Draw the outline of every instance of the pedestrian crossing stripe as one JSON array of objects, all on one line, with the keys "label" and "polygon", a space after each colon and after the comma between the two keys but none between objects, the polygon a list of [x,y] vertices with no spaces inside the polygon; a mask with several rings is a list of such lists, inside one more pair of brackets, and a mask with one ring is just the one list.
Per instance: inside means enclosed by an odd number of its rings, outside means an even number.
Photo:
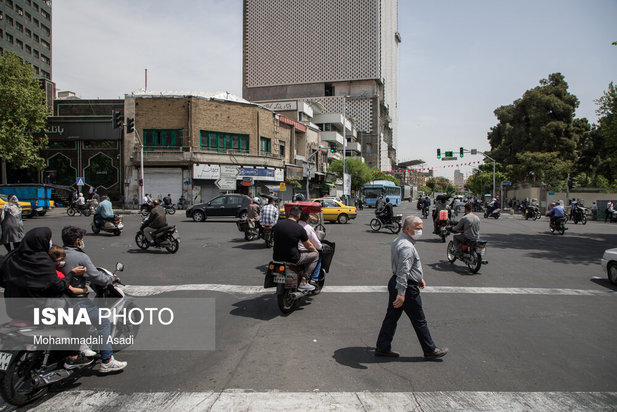
[{"label": "pedestrian crossing stripe", "polygon": [[332,411],[453,411],[483,410],[490,411],[510,411],[613,410],[617,402],[617,392],[466,392],[462,391],[444,392],[296,392],[228,390],[221,391],[190,392],[121,393],[101,391],[82,391],[60,392],[30,410],[32,411],[65,410],[119,410],[142,411],[162,410],[177,411],[228,411],[232,410],[253,411],[325,410]]}]

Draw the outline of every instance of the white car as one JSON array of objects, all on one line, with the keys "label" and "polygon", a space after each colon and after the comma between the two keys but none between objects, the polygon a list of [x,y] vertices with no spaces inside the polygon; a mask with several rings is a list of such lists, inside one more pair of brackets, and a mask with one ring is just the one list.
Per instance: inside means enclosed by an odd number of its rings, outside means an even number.
[{"label": "white car", "polygon": [[608,278],[611,283],[617,285],[617,248],[609,249],[605,250],[604,254],[601,260],[602,267]]}]

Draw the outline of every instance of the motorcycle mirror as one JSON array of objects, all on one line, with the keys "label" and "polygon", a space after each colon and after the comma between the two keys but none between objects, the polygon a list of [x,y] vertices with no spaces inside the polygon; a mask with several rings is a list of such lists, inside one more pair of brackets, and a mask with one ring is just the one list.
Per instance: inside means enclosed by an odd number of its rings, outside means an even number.
[{"label": "motorcycle mirror", "polygon": [[123,263],[118,262],[116,265],[116,270],[121,272],[123,271],[124,267]]}]

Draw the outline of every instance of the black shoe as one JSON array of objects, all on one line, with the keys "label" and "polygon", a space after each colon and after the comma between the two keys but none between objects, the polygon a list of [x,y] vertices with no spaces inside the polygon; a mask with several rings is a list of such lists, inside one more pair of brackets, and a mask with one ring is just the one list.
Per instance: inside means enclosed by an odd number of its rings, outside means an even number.
[{"label": "black shoe", "polygon": [[316,287],[316,288],[320,287],[318,283],[318,281],[310,279],[308,283],[311,285]]},{"label": "black shoe", "polygon": [[386,357],[398,358],[401,355],[397,352],[396,352],[389,350],[384,350],[377,348],[375,350],[375,356]]},{"label": "black shoe", "polygon": [[432,352],[427,354],[424,354],[424,358],[427,359],[435,359],[440,358],[444,356],[448,353],[448,348],[434,348],[436,349]]},{"label": "black shoe", "polygon": [[81,353],[74,359],[68,358],[66,359],[64,364],[64,368],[68,370],[82,367],[90,365],[93,361],[93,360],[86,357]]}]

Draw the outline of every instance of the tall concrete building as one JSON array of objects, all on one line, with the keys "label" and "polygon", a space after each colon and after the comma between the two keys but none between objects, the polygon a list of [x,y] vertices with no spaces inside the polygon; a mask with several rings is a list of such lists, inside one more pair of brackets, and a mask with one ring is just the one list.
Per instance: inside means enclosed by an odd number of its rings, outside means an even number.
[{"label": "tall concrete building", "polygon": [[45,89],[47,102],[51,107],[56,89],[52,81],[52,5],[51,0],[0,0],[0,52],[6,50],[14,53],[33,66],[36,78],[41,79],[41,85]]},{"label": "tall concrete building", "polygon": [[398,46],[400,39],[397,26],[398,0],[244,0],[243,21],[243,97],[248,100],[261,102],[291,99],[299,99],[320,104],[325,108],[325,112],[344,114],[355,122],[363,156],[369,166],[382,170],[390,170],[396,162],[397,128]]}]

